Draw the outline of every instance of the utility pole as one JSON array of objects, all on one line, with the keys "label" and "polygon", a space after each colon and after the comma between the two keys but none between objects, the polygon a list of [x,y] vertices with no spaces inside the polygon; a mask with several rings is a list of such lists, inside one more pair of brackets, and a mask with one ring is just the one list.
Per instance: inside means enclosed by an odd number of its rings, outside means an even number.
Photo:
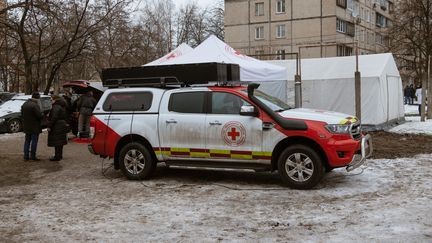
[{"label": "utility pole", "polygon": [[431,76],[430,71],[431,73],[431,57],[429,54],[428,72],[428,76],[427,85],[424,89],[428,92],[425,92],[425,97],[428,98],[426,103],[426,100],[424,105],[425,109],[427,105],[428,108],[426,112],[425,110],[428,119],[432,119],[432,91]]},{"label": "utility pole", "polygon": [[358,42],[355,43],[356,51],[356,62],[355,81],[355,102],[356,116],[360,121],[361,119],[361,74],[359,71],[359,51]]},{"label": "utility pole", "polygon": [[424,122],[426,121],[426,95],[427,85],[430,79],[430,67],[431,57],[432,56],[428,55],[427,66],[427,77],[425,78],[423,78],[422,83],[421,90],[422,100],[417,101],[421,104],[421,107],[420,112],[421,114],[421,121]]}]

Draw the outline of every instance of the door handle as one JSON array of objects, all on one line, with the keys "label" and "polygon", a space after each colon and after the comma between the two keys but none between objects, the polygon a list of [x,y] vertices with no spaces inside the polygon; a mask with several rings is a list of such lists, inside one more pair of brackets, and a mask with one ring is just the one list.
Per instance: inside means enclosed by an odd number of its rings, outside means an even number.
[{"label": "door handle", "polygon": [[168,120],[166,120],[166,123],[169,124],[175,124],[178,122],[176,120],[172,119]]},{"label": "door handle", "polygon": [[209,122],[210,125],[222,125],[222,123],[218,121],[213,121],[215,122]]}]

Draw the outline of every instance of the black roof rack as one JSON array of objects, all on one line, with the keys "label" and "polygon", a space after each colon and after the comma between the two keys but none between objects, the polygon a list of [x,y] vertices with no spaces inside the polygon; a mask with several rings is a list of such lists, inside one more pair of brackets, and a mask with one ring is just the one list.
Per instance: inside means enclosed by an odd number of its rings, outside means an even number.
[{"label": "black roof rack", "polygon": [[168,85],[173,85],[188,86],[196,84],[207,84],[211,82],[224,83],[240,80],[240,69],[238,64],[212,63],[199,63],[195,64],[181,64],[171,65],[149,66],[130,67],[120,68],[110,68],[102,70],[102,81],[104,86],[109,88],[126,87],[165,87]]}]

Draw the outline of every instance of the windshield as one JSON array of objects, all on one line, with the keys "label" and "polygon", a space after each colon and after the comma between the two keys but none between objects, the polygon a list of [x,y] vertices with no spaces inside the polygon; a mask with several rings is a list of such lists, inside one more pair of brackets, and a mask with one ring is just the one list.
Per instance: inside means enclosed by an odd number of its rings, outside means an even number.
[{"label": "windshield", "polygon": [[[292,109],[292,107],[275,97],[269,95],[261,91],[257,90],[254,91],[254,96],[257,98],[267,106],[271,109],[276,112],[281,112],[290,109]],[[246,89],[244,90],[241,91],[247,94],[247,90]]]}]

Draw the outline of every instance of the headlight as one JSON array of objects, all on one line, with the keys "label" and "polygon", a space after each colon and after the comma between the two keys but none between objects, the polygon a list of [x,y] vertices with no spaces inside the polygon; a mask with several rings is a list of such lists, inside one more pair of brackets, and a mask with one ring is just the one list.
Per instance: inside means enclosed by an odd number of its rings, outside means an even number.
[{"label": "headlight", "polygon": [[6,121],[4,120],[6,119],[0,118],[0,119],[0,124]]},{"label": "headlight", "polygon": [[338,134],[350,134],[350,131],[351,125],[344,125],[334,124],[330,124],[325,126],[327,130],[331,133]]}]

